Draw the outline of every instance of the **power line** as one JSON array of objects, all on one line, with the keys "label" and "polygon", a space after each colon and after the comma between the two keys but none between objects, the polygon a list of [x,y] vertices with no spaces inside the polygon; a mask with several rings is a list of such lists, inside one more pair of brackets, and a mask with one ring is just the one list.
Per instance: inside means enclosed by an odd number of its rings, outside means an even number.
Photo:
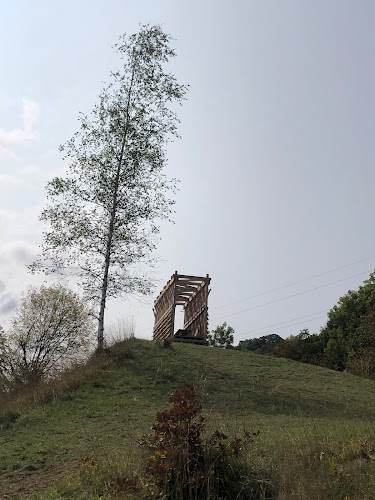
[{"label": "power line", "polygon": [[339,283],[358,276],[372,272],[372,270],[360,273],[332,282],[322,285],[300,292],[265,303],[243,310],[222,316],[217,318],[213,318],[213,322],[221,319],[226,318],[252,310],[272,304],[298,296],[304,294],[335,284]]},{"label": "power line", "polygon": [[261,296],[290,287],[303,282],[323,276],[342,269],[352,266],[356,264],[364,262],[375,258],[375,256],[365,258],[355,262],[321,273],[314,276],[293,282],[287,285],[285,285],[262,292],[244,299],[239,300],[228,304],[225,304],[211,309],[215,310],[234,305]]},{"label": "power line", "polygon": [[[238,337],[242,337],[242,336],[258,332],[261,330],[266,330],[273,327],[284,324],[301,319],[302,319],[319,314],[325,313],[329,311],[327,310],[322,310],[324,311],[320,311],[306,315],[298,317],[293,318],[288,320],[263,327],[236,335]],[[285,328],[289,326],[294,326],[292,325],[287,325]],[[313,318],[316,319],[321,319],[319,318]]]},{"label": "power line", "polygon": [[[321,316],[319,317],[313,318],[309,320],[304,321],[292,324],[293,325],[288,325],[274,329],[276,331],[287,328],[289,328],[303,324],[314,321],[316,320],[325,318],[325,316]],[[245,334],[241,334],[242,337]],[[238,339],[238,336],[237,337]]]}]

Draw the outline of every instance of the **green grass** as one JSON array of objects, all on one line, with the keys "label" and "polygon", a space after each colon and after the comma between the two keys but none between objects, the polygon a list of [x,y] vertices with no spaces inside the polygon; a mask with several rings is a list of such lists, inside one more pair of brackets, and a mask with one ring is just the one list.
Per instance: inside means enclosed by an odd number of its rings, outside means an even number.
[{"label": "green grass", "polygon": [[[209,431],[220,430],[233,434],[260,429],[260,434],[246,452],[245,459],[258,476],[259,481],[265,480],[272,483],[276,498],[283,500],[375,499],[375,462],[361,455],[361,448],[372,459],[371,444],[375,437],[375,381],[287,360],[244,352],[184,344],[173,344],[172,350],[154,342],[131,339],[111,347],[111,356],[92,370],[82,370],[80,383],[76,378],[59,391],[48,391],[40,397],[19,398],[16,409],[9,404],[10,415],[3,409],[3,423],[0,433],[0,499],[24,498],[49,499],[122,498],[113,494],[111,477],[143,471],[147,449],[139,445],[140,436],[150,432],[156,413],[169,407],[168,396],[187,379],[193,383],[200,396]],[[95,456],[95,465],[88,472],[79,462],[87,456]]]}]

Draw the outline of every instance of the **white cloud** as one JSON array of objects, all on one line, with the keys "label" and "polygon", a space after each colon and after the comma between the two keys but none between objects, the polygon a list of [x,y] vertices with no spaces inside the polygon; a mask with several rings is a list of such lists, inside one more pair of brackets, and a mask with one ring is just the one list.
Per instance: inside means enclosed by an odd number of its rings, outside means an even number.
[{"label": "white cloud", "polygon": [[23,116],[24,126],[24,130],[30,132],[38,120],[40,113],[40,108],[38,103],[25,99],[23,99]]},{"label": "white cloud", "polygon": [[36,284],[41,281],[41,277],[35,277],[28,275],[28,271],[26,265],[31,263],[35,258],[38,252],[38,246],[30,244],[29,242],[22,240],[15,240],[0,244],[0,324],[7,325],[11,314],[18,305],[22,294],[30,283]]},{"label": "white cloud", "polygon": [[22,211],[0,210],[0,325],[7,326],[14,310],[19,304],[23,292],[27,290],[30,285],[37,286],[44,282],[47,279],[42,275],[32,275],[28,270],[27,265],[33,262],[39,252],[39,244],[42,238],[42,224],[38,219],[41,209],[45,202],[43,199],[37,205],[25,207]]},{"label": "white cloud", "polygon": [[31,165],[27,165],[19,169],[19,172],[23,175],[39,175],[42,173],[42,169],[39,166],[30,164]]},{"label": "white cloud", "polygon": [[43,226],[39,219],[39,217],[41,210],[44,206],[46,200],[41,200],[37,205],[25,207],[23,210],[16,211],[6,210],[0,210],[0,245],[4,244],[8,242],[20,240],[30,241],[41,240],[41,235]]},{"label": "white cloud", "polygon": [[28,184],[32,180],[34,184],[37,180],[44,181],[43,172],[41,168],[35,165],[30,164],[22,167],[18,167],[11,169],[14,171],[11,173],[4,173],[0,174],[0,184],[3,185],[7,184],[18,185],[24,183]]},{"label": "white cloud", "polygon": [[15,264],[20,264],[25,265],[31,263],[35,257],[38,250],[38,247],[29,243],[29,242],[21,240],[14,240],[1,245],[0,250],[0,262],[3,263],[5,262],[10,265]]},{"label": "white cloud", "polygon": [[[17,161],[18,159],[18,157],[11,151],[2,145],[0,141],[0,156],[6,156],[12,159]],[[1,133],[1,128],[0,131]]]},{"label": "white cloud", "polygon": [[8,131],[0,128],[0,152],[9,153],[9,146],[23,143],[27,141],[33,140],[38,136],[34,128],[39,118],[40,112],[40,107],[38,103],[23,98],[23,128],[18,128]]},{"label": "white cloud", "polygon": [[0,128],[0,144],[6,148],[11,145],[18,144],[31,140],[35,138],[35,133],[30,130],[26,130],[17,128],[19,129],[14,129],[8,132]]},{"label": "white cloud", "polygon": [[7,183],[8,184],[17,184],[21,183],[21,181],[20,177],[16,175],[6,174],[0,174],[0,183],[3,184]]},{"label": "white cloud", "polygon": [[[44,171],[41,167],[33,164],[27,164],[23,166],[9,166],[9,173],[0,173],[0,191],[6,184],[11,185],[19,185],[24,184],[25,189],[29,187],[31,182],[33,186],[39,186],[43,187],[47,181],[47,177],[48,173]],[[9,195],[9,185],[5,189]],[[0,148],[0,157],[1,155],[1,146]],[[20,192],[17,192],[18,197]]]}]

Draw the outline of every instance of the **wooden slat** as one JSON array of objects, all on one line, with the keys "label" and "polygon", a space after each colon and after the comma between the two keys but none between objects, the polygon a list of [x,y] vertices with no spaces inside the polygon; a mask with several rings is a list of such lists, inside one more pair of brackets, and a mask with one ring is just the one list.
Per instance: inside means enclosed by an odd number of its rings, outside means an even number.
[{"label": "wooden slat", "polygon": [[[190,298],[186,305],[194,299],[198,294],[206,285],[206,283],[202,283],[200,287],[197,290],[196,294],[194,296],[190,297]],[[208,284],[207,285],[208,287]]]},{"label": "wooden slat", "polygon": [[181,292],[183,293],[178,293],[177,292],[176,297],[181,297],[187,299],[185,300],[189,300],[194,294],[192,294],[188,292]]},{"label": "wooden slat", "polygon": [[208,311],[207,303],[208,295],[208,286],[211,280],[208,275],[202,277],[187,275],[178,275],[177,270],[165,286],[155,301],[153,310],[155,318],[154,333],[153,335],[154,339],[163,339],[173,335],[174,330],[175,310],[175,305],[183,305],[185,310],[184,319],[184,329],[189,325],[192,332],[192,336],[206,339]]},{"label": "wooden slat", "polygon": [[193,289],[191,289],[183,287],[176,287],[175,292],[175,294],[186,293],[190,295],[195,294],[197,290],[200,287],[197,287]]},{"label": "wooden slat", "polygon": [[201,307],[203,308],[199,311],[191,318],[184,324],[184,329],[188,329],[196,320],[205,310],[205,307]]},{"label": "wooden slat", "polygon": [[157,321],[155,324],[155,326],[156,328],[158,324],[163,321],[165,317],[166,317],[173,312],[173,303],[163,314]]},{"label": "wooden slat", "polygon": [[163,296],[173,283],[174,281],[174,276],[172,276],[172,277],[169,281],[164,287],[162,291],[155,300],[154,303],[155,306],[157,303],[160,299]]},{"label": "wooden slat", "polygon": [[173,334],[174,315],[171,315],[167,317],[154,329],[154,339],[162,339],[167,338],[173,335]]},{"label": "wooden slat", "polygon": [[196,285],[189,285],[182,283],[177,283],[176,288],[179,289],[189,290],[190,291],[195,292],[197,288],[198,284]]},{"label": "wooden slat", "polygon": [[206,277],[193,276],[189,275],[184,275],[178,274],[178,278],[187,279],[194,281],[205,281],[209,279],[211,279],[210,278],[206,276]]}]

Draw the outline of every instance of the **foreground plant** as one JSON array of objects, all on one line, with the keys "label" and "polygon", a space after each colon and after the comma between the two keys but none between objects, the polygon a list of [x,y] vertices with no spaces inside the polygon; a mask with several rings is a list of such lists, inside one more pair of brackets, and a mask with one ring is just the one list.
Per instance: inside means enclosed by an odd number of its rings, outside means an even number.
[{"label": "foreground plant", "polygon": [[144,476],[129,478],[116,478],[118,491],[140,492],[146,488],[146,498],[162,498],[166,500],[186,500],[202,498],[209,499],[259,499],[272,498],[266,495],[270,488],[268,483],[256,480],[254,473],[249,467],[245,460],[242,452],[259,432],[251,433],[245,432],[243,437],[230,438],[222,432],[216,431],[208,438],[204,438],[205,418],[201,415],[202,407],[197,403],[198,396],[190,382],[185,382],[185,389],[177,389],[168,400],[172,403],[171,409],[157,413],[157,422],[152,426],[154,433],[146,441],[151,452],[147,460]]}]

